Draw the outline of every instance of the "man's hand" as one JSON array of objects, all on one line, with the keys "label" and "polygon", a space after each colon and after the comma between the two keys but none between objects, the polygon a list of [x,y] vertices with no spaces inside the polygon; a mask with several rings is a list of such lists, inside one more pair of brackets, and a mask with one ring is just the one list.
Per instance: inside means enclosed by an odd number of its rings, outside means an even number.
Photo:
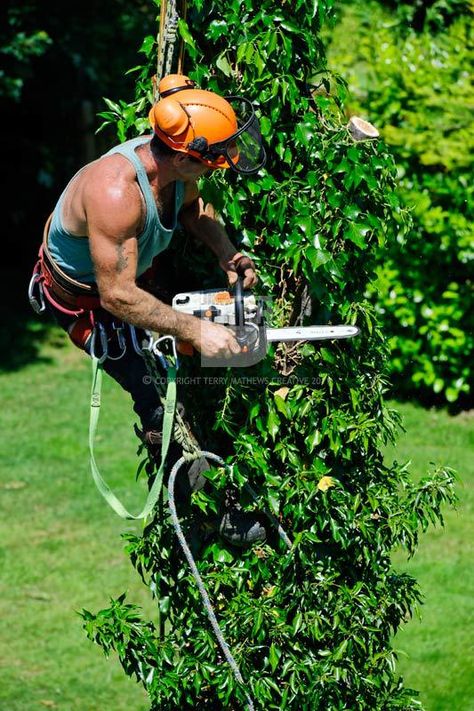
[{"label": "man's hand", "polygon": [[199,331],[192,341],[192,345],[206,357],[210,358],[219,357],[229,359],[241,353],[241,348],[237,342],[231,330],[220,324],[216,324],[208,321],[202,320],[200,323],[200,327]]},{"label": "man's hand", "polygon": [[229,283],[231,286],[235,284],[239,276],[243,278],[243,287],[247,289],[253,287],[257,282],[256,267],[252,259],[238,252],[229,260],[224,260],[220,261],[220,265],[227,275]]}]

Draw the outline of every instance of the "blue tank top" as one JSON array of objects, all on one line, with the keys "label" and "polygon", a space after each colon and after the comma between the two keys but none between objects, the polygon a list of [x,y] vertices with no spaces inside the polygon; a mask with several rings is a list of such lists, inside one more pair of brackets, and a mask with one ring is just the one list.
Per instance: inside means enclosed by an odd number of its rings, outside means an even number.
[{"label": "blue tank top", "polygon": [[[177,216],[183,203],[184,195],[184,182],[175,181],[174,211],[170,228],[164,227],[161,223],[155,201],[144,166],[134,150],[138,147],[150,141],[151,136],[141,136],[114,147],[104,155],[121,154],[132,163],[136,171],[138,183],[143,194],[146,207],[146,215],[143,230],[137,238],[138,250],[137,277],[144,273],[151,265],[154,257],[168,247],[177,224]],[[87,237],[80,237],[72,234],[65,229],[62,223],[61,212],[64,196],[71,182],[70,181],[61,195],[53,212],[48,238],[48,248],[53,259],[66,274],[79,281],[89,283],[95,281],[94,269]],[[80,170],[71,180],[81,172]]]}]

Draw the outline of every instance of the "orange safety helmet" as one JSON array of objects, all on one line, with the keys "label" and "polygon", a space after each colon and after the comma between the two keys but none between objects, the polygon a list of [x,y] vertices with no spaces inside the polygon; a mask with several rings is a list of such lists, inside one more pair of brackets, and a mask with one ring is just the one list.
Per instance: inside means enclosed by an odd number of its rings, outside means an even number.
[{"label": "orange safety helmet", "polygon": [[[266,157],[262,144],[258,122],[251,101],[237,97],[224,98],[212,92],[195,88],[195,84],[189,77],[182,75],[168,75],[161,80],[159,85],[160,99],[150,110],[149,119],[155,133],[164,143],[174,150],[193,156],[211,168],[230,168],[238,172],[247,174],[256,172],[265,163]],[[231,102],[237,107],[235,111]]]}]

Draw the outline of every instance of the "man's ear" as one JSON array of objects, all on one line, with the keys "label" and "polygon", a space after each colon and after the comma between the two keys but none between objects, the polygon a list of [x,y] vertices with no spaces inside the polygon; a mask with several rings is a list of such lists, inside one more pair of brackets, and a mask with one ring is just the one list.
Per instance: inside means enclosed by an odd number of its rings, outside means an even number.
[{"label": "man's ear", "polygon": [[182,161],[187,161],[189,157],[187,154],[180,152],[176,152],[176,153],[173,158],[174,158],[175,165],[176,164],[184,162]]},{"label": "man's ear", "polygon": [[190,160],[190,156],[185,153],[177,152],[175,156],[173,156],[173,165],[175,169],[182,170],[187,170],[194,162]]}]

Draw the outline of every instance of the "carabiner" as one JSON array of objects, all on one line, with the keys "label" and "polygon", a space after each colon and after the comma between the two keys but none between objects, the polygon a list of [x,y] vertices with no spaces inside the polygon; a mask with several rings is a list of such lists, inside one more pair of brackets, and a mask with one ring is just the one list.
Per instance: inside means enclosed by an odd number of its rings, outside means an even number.
[{"label": "carabiner", "polygon": [[[42,283],[42,276],[37,267],[35,269],[30,280],[28,288],[28,296],[29,302],[33,310],[38,314],[40,314],[44,312],[46,308]],[[40,301],[36,298],[34,294],[34,290],[36,285],[38,285],[38,292]]]},{"label": "carabiner", "polygon": [[[104,327],[102,323],[96,322],[93,329],[91,339],[90,353],[93,358],[97,358],[100,365],[107,359],[108,355],[108,344],[107,335]],[[99,332],[102,354],[98,359],[96,355],[95,350],[97,331]]]},{"label": "carabiner", "polygon": [[[136,329],[132,324],[127,324],[130,331],[130,335],[133,347],[135,352],[139,355],[143,357],[143,350],[139,345],[136,333]],[[145,349],[152,351],[153,337],[149,331],[145,330],[145,334],[147,335],[148,339],[148,343]]]},{"label": "carabiner", "polygon": [[[169,359],[172,357],[174,360],[173,364],[177,371],[179,367],[179,361],[177,353],[176,343],[176,339],[174,336],[166,335],[160,337],[152,342],[151,346],[151,350],[158,359],[166,371],[170,367]],[[171,356],[169,356],[163,353],[157,345],[164,342],[168,340],[171,344]]]},{"label": "carabiner", "polygon": [[118,345],[121,350],[119,355],[114,357],[109,354],[108,356],[109,360],[116,361],[120,360],[125,354],[126,350],[126,342],[123,334],[124,324],[123,322],[119,322],[119,325],[116,325],[115,319],[112,323],[112,329],[116,332],[117,340]]}]

